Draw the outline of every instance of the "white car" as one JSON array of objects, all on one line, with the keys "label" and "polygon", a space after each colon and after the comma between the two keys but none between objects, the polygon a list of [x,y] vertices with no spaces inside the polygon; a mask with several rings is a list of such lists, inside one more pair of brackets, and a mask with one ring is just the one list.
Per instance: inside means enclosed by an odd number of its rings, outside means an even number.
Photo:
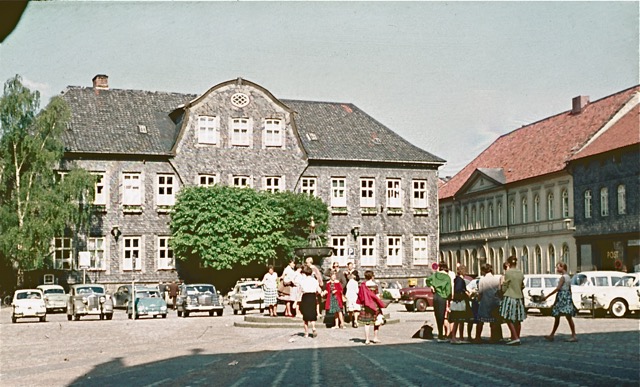
[{"label": "white car", "polygon": [[12,323],[16,323],[18,318],[26,318],[30,317],[35,318],[39,318],[40,322],[46,322],[46,315],[47,311],[44,299],[44,295],[40,289],[23,289],[15,291],[12,303]]},{"label": "white car", "polygon": [[[575,274],[572,280],[572,292],[575,306],[583,310],[593,310],[594,314],[600,316],[605,316],[608,311],[615,317],[623,317],[629,310],[640,310],[640,299],[638,283],[640,274],[635,273],[629,274],[617,271],[588,271]],[[629,284],[631,282],[631,286],[625,286]]]},{"label": "white car", "polygon": [[255,280],[253,281],[238,281],[229,295],[229,304],[232,308],[234,314],[242,313],[244,315],[247,310],[253,310],[257,309],[262,313],[264,309],[264,292],[260,282]]},{"label": "white car", "polygon": [[551,293],[557,286],[561,276],[557,274],[525,274],[524,287],[523,292],[525,309],[538,309],[542,315],[550,315],[556,296],[555,294],[550,297],[546,300],[542,302],[541,298]]},{"label": "white car", "polygon": [[393,302],[397,302],[400,300],[401,296],[400,290],[403,288],[401,284],[397,281],[393,281],[395,282],[387,283],[383,283],[382,286],[382,294],[384,298],[384,292],[388,292]]},{"label": "white car", "polygon": [[36,287],[41,290],[42,290],[48,314],[49,313],[55,310],[59,310],[66,313],[67,308],[68,296],[65,291],[63,287],[59,285],[40,285]]}]

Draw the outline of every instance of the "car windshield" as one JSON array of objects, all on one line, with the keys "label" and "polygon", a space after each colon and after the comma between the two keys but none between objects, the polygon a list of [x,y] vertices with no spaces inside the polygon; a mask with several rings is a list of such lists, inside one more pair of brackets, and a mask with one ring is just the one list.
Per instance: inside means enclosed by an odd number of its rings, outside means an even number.
[{"label": "car windshield", "polygon": [[16,298],[20,300],[23,299],[41,299],[41,294],[42,293],[33,291],[34,292],[24,292],[18,293]]},{"label": "car windshield", "polygon": [[632,287],[633,286],[636,279],[634,276],[625,276],[616,282],[614,286]]},{"label": "car windshield", "polygon": [[136,291],[136,297],[139,298],[159,298],[160,296],[158,291],[150,290],[151,291],[143,290],[141,291]]},{"label": "car windshield", "polygon": [[241,291],[246,291],[252,289],[257,289],[259,288],[257,284],[246,284],[241,286]]},{"label": "car windshield", "polygon": [[64,289],[51,288],[53,289],[48,289],[44,290],[44,294],[65,294]]},{"label": "car windshield", "polygon": [[92,286],[88,286],[86,287],[78,287],[76,291],[77,294],[87,294],[96,293],[100,294],[104,293],[104,289],[102,287]]},{"label": "car windshield", "polygon": [[208,292],[211,293],[215,293],[215,288],[211,285],[192,285],[186,287],[187,293],[188,294],[200,293],[204,293]]}]

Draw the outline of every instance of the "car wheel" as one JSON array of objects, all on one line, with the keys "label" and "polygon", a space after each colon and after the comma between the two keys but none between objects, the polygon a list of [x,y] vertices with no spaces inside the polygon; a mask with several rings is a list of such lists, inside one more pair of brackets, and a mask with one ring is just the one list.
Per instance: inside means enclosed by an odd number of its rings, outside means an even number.
[{"label": "car wheel", "polygon": [[413,312],[415,309],[414,305],[412,304],[409,304],[405,305],[406,310],[409,312]]},{"label": "car wheel", "polygon": [[134,318],[136,320],[140,318],[138,314],[136,314]]},{"label": "car wheel", "polygon": [[223,310],[220,310],[216,312],[217,316],[222,316],[223,314]]},{"label": "car wheel", "polygon": [[212,310],[213,311],[209,311],[209,316],[213,316],[214,315],[214,311]]},{"label": "car wheel", "polygon": [[128,315],[128,319],[132,319],[132,314],[129,313]]},{"label": "car wheel", "polygon": [[104,314],[100,314],[99,318],[100,320],[104,320]]},{"label": "car wheel", "polygon": [[182,312],[178,310],[177,312],[177,316],[180,317],[182,317]]},{"label": "car wheel", "polygon": [[111,314],[106,314],[105,316],[107,320],[112,320],[113,316],[113,313],[109,313]]},{"label": "car wheel", "polygon": [[17,321],[17,319],[13,314],[11,318],[12,323],[16,323]]},{"label": "car wheel", "polygon": [[80,315],[75,315],[73,316],[75,321],[79,321],[80,319]]},{"label": "car wheel", "polygon": [[242,315],[246,315],[246,311],[247,313],[246,309],[242,308],[241,309],[241,313]]},{"label": "car wheel", "polygon": [[185,311],[183,313],[183,318],[187,318],[189,316],[189,312]]},{"label": "car wheel", "polygon": [[264,310],[263,308],[260,308],[259,311],[261,314],[265,311]]},{"label": "car wheel", "polygon": [[421,312],[425,312],[427,309],[427,301],[423,299],[417,299],[415,303],[415,307],[416,311]]},{"label": "car wheel", "polygon": [[73,316],[71,314],[67,314],[67,319],[68,321],[72,321]]},{"label": "car wheel", "polygon": [[238,310],[234,309],[233,310],[234,315],[237,315],[238,314]]},{"label": "car wheel", "polygon": [[627,313],[628,309],[626,302],[622,299],[616,299],[614,300],[613,300],[610,306],[610,313],[614,316],[618,318],[624,317]]},{"label": "car wheel", "polygon": [[162,317],[163,319],[167,317],[167,314],[162,314]]},{"label": "car wheel", "polygon": [[46,322],[46,315],[41,317],[39,319],[40,322]]}]

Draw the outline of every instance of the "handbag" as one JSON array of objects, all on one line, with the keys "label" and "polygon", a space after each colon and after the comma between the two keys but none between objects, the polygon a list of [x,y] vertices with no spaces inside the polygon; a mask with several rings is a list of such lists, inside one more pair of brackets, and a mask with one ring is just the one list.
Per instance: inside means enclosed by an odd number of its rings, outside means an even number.
[{"label": "handbag", "polygon": [[454,312],[462,312],[466,311],[467,305],[466,306],[466,301],[462,300],[460,301],[452,301],[450,305],[450,311]]},{"label": "handbag", "polygon": [[280,281],[278,285],[278,286],[277,290],[280,295],[290,295],[291,291],[291,287],[289,286],[285,286],[283,282],[284,281]]}]

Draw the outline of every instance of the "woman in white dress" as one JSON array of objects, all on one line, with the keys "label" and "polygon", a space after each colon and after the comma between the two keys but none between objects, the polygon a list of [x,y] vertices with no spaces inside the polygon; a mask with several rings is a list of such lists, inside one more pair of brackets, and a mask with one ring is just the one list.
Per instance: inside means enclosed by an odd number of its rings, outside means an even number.
[{"label": "woman in white dress", "polygon": [[262,280],[262,284],[263,286],[265,299],[264,302],[268,307],[270,316],[275,317],[277,316],[276,312],[277,304],[277,283],[278,275],[276,274],[272,265],[268,265],[268,272],[264,276]]}]

